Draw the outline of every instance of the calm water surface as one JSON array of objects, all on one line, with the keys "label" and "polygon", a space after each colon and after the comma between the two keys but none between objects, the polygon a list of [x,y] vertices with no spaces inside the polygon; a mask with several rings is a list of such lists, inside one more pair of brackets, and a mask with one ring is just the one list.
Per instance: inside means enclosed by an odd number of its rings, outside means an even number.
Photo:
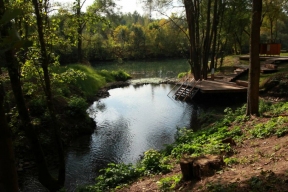
[{"label": "calm water surface", "polygon": [[[103,168],[109,163],[131,163],[135,164],[139,159],[143,152],[149,149],[161,149],[165,147],[165,144],[171,144],[174,140],[174,136],[178,127],[189,127],[192,123],[191,116],[197,111],[193,105],[183,102],[176,101],[167,95],[173,85],[165,84],[157,85],[147,84],[146,85],[136,86],[131,85],[127,87],[109,90],[110,97],[99,100],[92,104],[87,111],[92,118],[94,118],[97,128],[92,135],[82,137],[74,141],[68,151],[66,157],[66,179],[65,186],[69,192],[75,191],[78,185],[94,184],[99,169]],[[145,78],[166,78],[177,77],[178,73],[189,70],[189,66],[185,60],[170,60],[172,61],[152,62],[126,62],[121,64],[117,63],[105,64],[106,65],[98,64],[94,67],[98,70],[115,70],[122,69],[131,74],[134,79]],[[22,192],[39,191],[45,191],[37,181],[34,176],[27,176]],[[173,91],[170,95],[172,97]]]},{"label": "calm water surface", "polygon": [[70,149],[67,156],[67,171],[66,186],[70,191],[74,190],[76,186],[87,183],[91,183],[97,175],[97,170],[101,169],[108,163],[112,162],[121,163],[119,162],[135,164],[144,151],[151,149],[162,149],[165,145],[173,142],[177,127],[186,127],[190,126],[193,106],[183,102],[179,102],[167,96],[172,87],[168,84],[155,85],[147,84],[148,85],[136,86],[130,85],[129,87],[113,89],[109,91],[110,97],[95,102],[88,110],[89,115],[96,121],[97,129],[91,136],[80,138]]}]

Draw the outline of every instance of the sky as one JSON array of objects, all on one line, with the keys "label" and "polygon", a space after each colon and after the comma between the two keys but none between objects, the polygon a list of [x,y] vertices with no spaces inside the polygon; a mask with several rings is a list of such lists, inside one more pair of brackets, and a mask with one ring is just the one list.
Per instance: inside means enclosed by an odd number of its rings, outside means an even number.
[{"label": "sky", "polygon": [[[143,4],[139,3],[142,1],[140,0],[114,0],[115,3],[120,7],[119,11],[123,13],[128,13],[128,12],[132,13],[135,11],[136,11],[141,15],[143,15],[145,12],[147,15],[147,10],[146,13],[143,9]],[[87,7],[93,4],[94,0],[86,0],[85,2],[82,10],[85,11]],[[71,3],[71,4],[76,1],[74,0],[52,0],[50,1],[65,3]],[[155,18],[163,17],[160,12],[155,11],[153,12],[152,10],[152,17]],[[175,9],[169,9],[169,8],[165,10],[164,13],[170,15],[172,11],[175,12]],[[173,0],[174,3],[172,4],[176,5],[177,7],[177,3],[175,4],[176,1],[178,0]],[[81,0],[82,3],[85,0]],[[177,12],[177,9],[176,10]]]},{"label": "sky", "polygon": [[[141,6],[139,2],[141,0],[115,0],[115,3],[120,6],[121,6],[120,10],[121,12],[126,13],[130,12],[132,13],[136,10],[138,13],[143,14],[143,11]],[[86,0],[85,4],[84,5],[84,9],[82,10],[85,10],[87,6],[88,6],[92,5],[94,0]],[[55,0],[53,1],[64,2],[68,2],[72,4],[75,0]],[[82,0],[81,0],[82,2],[84,1]]]}]

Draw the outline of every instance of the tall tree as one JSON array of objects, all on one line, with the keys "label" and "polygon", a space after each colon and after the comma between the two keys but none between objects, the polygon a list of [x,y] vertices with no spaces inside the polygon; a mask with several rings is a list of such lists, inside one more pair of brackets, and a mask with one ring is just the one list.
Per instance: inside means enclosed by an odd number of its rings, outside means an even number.
[{"label": "tall tree", "polygon": [[[12,138],[11,131],[8,126],[6,119],[6,117],[4,107],[4,95],[5,97],[4,88],[4,84],[2,80],[0,80],[0,191],[7,192],[17,192],[19,191],[18,184],[18,180],[16,168],[16,164],[14,155],[14,151],[12,142]],[[1,66],[0,69],[0,75],[2,74],[1,71]],[[2,15],[1,12],[0,15]]]},{"label": "tall tree", "polygon": [[[190,54],[189,63],[195,79],[197,80],[202,78],[207,79],[208,69],[209,68],[208,63],[212,49],[212,46],[211,46],[214,33],[211,31],[216,31],[219,22],[216,20],[219,16],[217,10],[221,7],[218,4],[218,0],[209,0],[205,1],[197,0],[184,0],[180,2],[182,2],[184,6],[186,19],[188,27],[188,33],[190,50]],[[167,6],[174,7],[170,4],[175,1],[161,0],[145,0],[141,2],[144,2],[148,7],[155,4],[154,2],[160,6]],[[213,11],[214,15],[210,13],[213,6],[216,10]],[[219,38],[216,35],[215,38]],[[210,20],[213,19],[213,22]]]},{"label": "tall tree", "polygon": [[273,43],[276,41],[277,37],[278,26],[277,25],[282,13],[283,13],[284,6],[286,2],[286,0],[264,0],[263,3],[263,12],[264,18],[263,25],[265,24],[268,26],[270,39],[269,38],[269,42]]},{"label": "tall tree", "polygon": [[247,97],[247,108],[246,115],[259,115],[259,90],[260,68],[259,51],[260,35],[261,20],[262,14],[262,0],[253,0],[252,11],[251,31],[250,36],[250,51],[249,72],[249,81]]},{"label": "tall tree", "polygon": [[[34,6],[37,24],[38,37],[40,46],[41,54],[41,65],[43,70],[45,86],[44,89],[47,104],[48,108],[51,118],[52,121],[54,134],[56,142],[59,160],[59,165],[58,182],[60,186],[63,186],[65,181],[65,157],[61,139],[60,134],[60,128],[56,115],[53,103],[53,98],[51,89],[51,85],[49,73],[48,68],[50,61],[50,60],[49,56],[47,52],[47,48],[45,40],[44,28],[43,27],[48,24],[43,22],[44,19],[47,23],[48,19],[43,18],[43,14],[46,18],[47,14],[47,10],[44,5],[42,1],[34,0],[32,1]],[[48,4],[48,0],[44,2]]]},{"label": "tall tree", "polygon": [[[51,191],[56,191],[60,189],[63,185],[56,180],[52,176],[49,172],[41,145],[39,141],[38,136],[33,125],[31,121],[30,115],[23,95],[21,78],[19,61],[16,57],[17,49],[22,46],[24,42],[20,39],[11,20],[17,16],[11,17],[11,12],[13,12],[10,7],[6,9],[6,4],[4,4],[3,0],[0,0],[0,4],[1,10],[4,15],[7,11],[9,20],[5,22],[1,27],[1,38],[4,38],[3,42],[6,42],[6,49],[4,53],[4,56],[8,71],[10,81],[17,108],[21,122],[22,127],[24,132],[30,143],[31,148],[34,154],[37,167],[38,171],[38,176],[39,180],[45,187]],[[7,40],[9,43],[8,45]]]},{"label": "tall tree", "polygon": [[81,12],[81,10],[86,0],[84,0],[81,4],[81,0],[77,0],[76,3],[75,10],[76,8],[76,13],[77,29],[77,50],[78,62],[81,63],[83,62],[82,44],[82,35],[84,28],[86,24],[86,21],[83,21],[82,17],[80,16],[84,13]]}]

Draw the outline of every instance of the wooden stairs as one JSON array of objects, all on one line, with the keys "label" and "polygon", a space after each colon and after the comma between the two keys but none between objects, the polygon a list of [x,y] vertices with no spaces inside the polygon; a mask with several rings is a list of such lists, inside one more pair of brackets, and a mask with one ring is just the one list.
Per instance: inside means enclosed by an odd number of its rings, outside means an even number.
[{"label": "wooden stairs", "polygon": [[200,80],[196,81],[195,82],[194,77],[192,80],[186,79],[179,87],[176,91],[174,95],[173,96],[176,100],[180,100],[184,101],[188,98],[191,99],[196,95],[199,90],[199,89],[195,87],[196,85],[199,81]]},{"label": "wooden stairs", "polygon": [[238,65],[233,67],[235,67],[234,74],[236,75],[234,76],[231,78],[230,78],[228,82],[232,82],[237,81],[235,80],[243,75],[248,73],[249,69],[250,68],[244,65]]}]

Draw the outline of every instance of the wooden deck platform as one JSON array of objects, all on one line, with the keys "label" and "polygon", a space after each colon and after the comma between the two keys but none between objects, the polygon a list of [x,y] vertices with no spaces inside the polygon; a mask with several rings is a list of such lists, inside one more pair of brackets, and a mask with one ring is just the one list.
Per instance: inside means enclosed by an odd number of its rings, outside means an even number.
[{"label": "wooden deck platform", "polygon": [[277,57],[275,58],[270,58],[265,61],[265,63],[270,64],[275,64],[283,62],[288,62],[288,57]]},{"label": "wooden deck platform", "polygon": [[[266,66],[271,64],[262,64],[260,67],[260,72],[263,73],[270,73],[278,71],[276,64],[274,67],[270,66],[272,67],[268,67]],[[249,66],[247,65],[235,65],[234,67],[235,69],[240,68],[238,69],[248,70],[249,68]]]},{"label": "wooden deck platform", "polygon": [[193,80],[192,82],[184,84],[187,85],[188,85],[192,87],[195,85],[195,88],[200,89],[198,90],[202,93],[228,93],[235,92],[247,92],[247,87],[237,85],[236,83],[232,82],[228,82],[217,80],[211,81],[213,80],[204,80],[200,81],[197,83]]},{"label": "wooden deck platform", "polygon": [[[274,62],[272,63],[287,62],[288,62],[288,57],[286,56],[265,56],[261,55],[259,57],[261,62],[262,61],[267,61],[269,60]],[[243,60],[249,60],[250,56],[248,55],[243,55],[238,57],[240,58],[238,59]]]}]

